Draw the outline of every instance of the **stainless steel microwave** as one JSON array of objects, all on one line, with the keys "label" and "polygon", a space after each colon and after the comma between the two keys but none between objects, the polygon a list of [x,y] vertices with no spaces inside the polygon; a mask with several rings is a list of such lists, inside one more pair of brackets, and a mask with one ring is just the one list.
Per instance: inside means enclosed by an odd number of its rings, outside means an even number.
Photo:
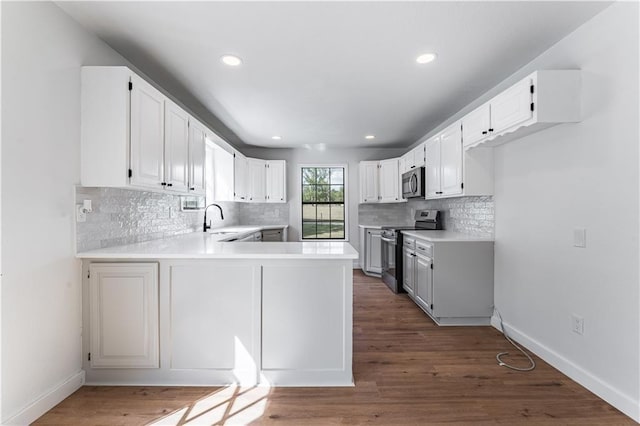
[{"label": "stainless steel microwave", "polygon": [[411,170],[402,174],[402,189],[403,197],[406,198],[425,197],[425,167],[419,167]]}]

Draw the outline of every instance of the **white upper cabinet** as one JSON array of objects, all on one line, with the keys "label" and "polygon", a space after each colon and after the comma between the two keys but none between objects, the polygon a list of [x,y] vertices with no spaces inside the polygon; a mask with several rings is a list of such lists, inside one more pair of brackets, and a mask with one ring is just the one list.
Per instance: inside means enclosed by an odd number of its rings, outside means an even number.
[{"label": "white upper cabinet", "polygon": [[490,101],[491,117],[491,126],[488,133],[499,133],[516,125],[525,122],[533,117],[533,87],[534,87],[532,78],[526,78],[500,94]]},{"label": "white upper cabinet", "polygon": [[267,202],[274,203],[279,203],[286,202],[286,161],[282,160],[267,161],[266,191]]},{"label": "white upper cabinet", "polygon": [[249,188],[248,199],[252,202],[266,202],[266,161],[252,158],[248,158]]},{"label": "white upper cabinet", "polygon": [[581,120],[581,72],[577,70],[545,70],[532,73],[466,116],[462,118],[464,147],[468,149],[478,146],[495,146],[560,123],[577,122]]},{"label": "white upper cabinet", "polygon": [[360,185],[360,192],[359,203],[386,203],[405,202],[401,195],[400,172],[400,158],[392,158],[392,159],[377,161],[363,161],[359,163]]},{"label": "white upper cabinet", "polygon": [[493,151],[488,148],[481,148],[470,151],[462,151],[462,135],[460,127],[460,122],[456,122],[437,135],[426,141],[426,185],[425,198],[429,199],[462,196],[493,195]]},{"label": "white upper cabinet", "polygon": [[188,168],[189,152],[189,115],[182,109],[173,102],[165,100],[165,147],[164,151],[165,155],[165,178],[163,183],[168,190],[180,192],[187,192],[189,187],[189,172]]},{"label": "white upper cabinet", "polygon": [[441,163],[440,159],[441,157],[440,140],[439,136],[435,136],[426,141],[425,145],[426,159],[426,170],[425,177],[426,183],[425,198],[433,198],[441,195],[441,169],[440,165]]},{"label": "white upper cabinet", "polygon": [[204,195],[206,183],[205,166],[205,146],[207,133],[213,133],[147,82],[125,67],[90,66],[81,68],[81,182],[82,186],[136,188],[196,195]]},{"label": "white upper cabinet", "polygon": [[203,125],[192,117],[190,117],[189,126],[189,159],[188,163],[189,183],[189,193],[196,195],[205,195],[206,179],[205,169],[206,157],[206,143],[208,131]]},{"label": "white upper cabinet", "polygon": [[460,124],[456,123],[443,131],[440,136],[440,172],[441,186],[440,193],[445,196],[462,194],[463,185],[462,178],[462,169],[463,165],[462,150],[462,138]]},{"label": "white upper cabinet", "polygon": [[248,201],[248,165],[246,156],[245,156],[237,150],[234,154],[234,199],[237,201]]},{"label": "white upper cabinet", "polygon": [[464,117],[462,121],[463,125],[462,131],[463,135],[464,147],[471,145],[487,137],[491,125],[490,116],[491,112],[490,105],[487,103],[478,108]]},{"label": "white upper cabinet", "polygon": [[387,160],[383,160],[379,162],[379,201],[382,203],[396,202],[401,200],[400,187],[399,158],[394,158]]},{"label": "white upper cabinet", "polygon": [[378,161],[363,161],[359,163],[360,185],[360,203],[376,203],[379,201],[378,178]]},{"label": "white upper cabinet", "polygon": [[[157,90],[134,74],[131,74],[131,122],[130,144],[131,160],[130,172],[131,178],[131,185],[159,188],[164,181],[164,150],[165,120],[165,97]],[[107,144],[103,149],[108,150],[111,144]],[[120,142],[126,144],[126,139]],[[121,114],[127,114],[123,110]]]},{"label": "white upper cabinet", "polygon": [[426,144],[422,143],[417,146],[405,154],[401,158],[401,163],[400,174],[410,170],[414,168],[421,167],[425,165],[425,145]]}]

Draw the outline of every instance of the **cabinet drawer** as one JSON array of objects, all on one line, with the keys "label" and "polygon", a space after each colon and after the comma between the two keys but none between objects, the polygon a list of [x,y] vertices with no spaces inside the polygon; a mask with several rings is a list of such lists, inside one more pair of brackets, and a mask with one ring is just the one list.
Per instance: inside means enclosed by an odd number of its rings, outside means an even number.
[{"label": "cabinet drawer", "polygon": [[408,248],[413,249],[415,248],[415,239],[405,237],[403,241],[403,246]]},{"label": "cabinet drawer", "polygon": [[433,244],[421,241],[417,241],[415,242],[416,248],[416,252],[425,256],[432,258],[433,256]]}]

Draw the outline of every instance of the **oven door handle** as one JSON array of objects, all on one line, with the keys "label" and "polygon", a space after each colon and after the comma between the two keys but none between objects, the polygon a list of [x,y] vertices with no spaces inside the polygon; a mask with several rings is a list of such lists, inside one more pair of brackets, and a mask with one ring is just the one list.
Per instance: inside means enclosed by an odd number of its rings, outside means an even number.
[{"label": "oven door handle", "polygon": [[416,174],[412,174],[410,183],[411,185],[411,189],[410,189],[412,194],[416,194],[418,190],[418,178]]},{"label": "oven door handle", "polygon": [[397,245],[397,243],[395,239],[391,239],[383,237],[381,237],[381,240],[385,242],[390,243],[393,245]]}]

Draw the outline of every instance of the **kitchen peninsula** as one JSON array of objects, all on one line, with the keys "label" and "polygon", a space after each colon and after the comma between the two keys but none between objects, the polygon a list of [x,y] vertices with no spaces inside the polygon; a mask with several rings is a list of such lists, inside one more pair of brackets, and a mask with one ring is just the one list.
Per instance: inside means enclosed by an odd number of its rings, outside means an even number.
[{"label": "kitchen peninsula", "polygon": [[263,384],[281,386],[349,386],[353,384],[352,371],[352,262],[359,255],[350,244],[341,242],[223,242],[224,236],[198,232],[169,238],[84,252],[76,255],[83,260],[83,363],[87,384],[161,385],[219,385],[233,383],[245,385]]}]

